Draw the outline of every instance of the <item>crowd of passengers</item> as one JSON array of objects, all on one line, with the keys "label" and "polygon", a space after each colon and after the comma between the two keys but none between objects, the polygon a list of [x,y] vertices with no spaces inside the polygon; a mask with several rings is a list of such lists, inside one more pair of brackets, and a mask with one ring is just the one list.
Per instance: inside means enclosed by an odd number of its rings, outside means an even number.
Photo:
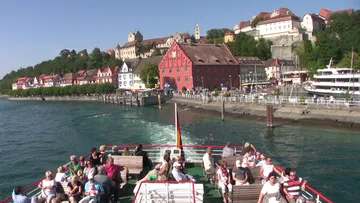
[{"label": "crowd of passengers", "polygon": [[[126,147],[121,154],[118,147],[114,146],[111,154],[106,154],[104,145],[100,146],[99,150],[92,148],[90,157],[87,161],[82,155],[78,160],[74,154],[70,158],[70,164],[59,167],[55,176],[55,178],[50,170],[45,173],[45,178],[40,182],[38,186],[41,190],[40,194],[29,199],[21,186],[16,187],[13,192],[12,197],[15,203],[57,203],[67,200],[71,203],[93,203],[108,202],[111,195],[114,197],[113,203],[117,202],[120,189],[123,187],[119,175],[119,171],[127,166],[122,166],[115,164],[112,155],[133,156],[143,156],[143,168],[152,169],[152,163],[147,152],[143,150],[143,146],[140,143],[131,154]],[[251,174],[251,168],[259,168],[263,186],[257,203],[290,203],[307,202],[301,196],[301,190],[304,190],[307,182],[301,178],[297,177],[295,171],[289,168],[286,169],[284,174],[277,170],[272,163],[272,159],[258,152],[252,144],[245,143],[241,155],[242,158],[235,161],[234,166],[229,168],[227,162],[223,161],[219,164],[214,162],[212,155],[212,148],[208,148],[203,157],[203,164],[206,174],[208,174],[210,183],[214,184],[216,181],[218,186],[221,190],[224,203],[227,203],[226,194],[226,189],[231,194],[233,185],[249,185],[249,181]],[[170,154],[165,152],[162,163],[158,164],[142,178],[138,180],[134,192],[135,194],[141,182],[150,181],[168,180],[179,181],[191,181],[196,182],[195,178],[188,173],[185,167],[185,162],[181,156],[174,157],[171,161]],[[235,156],[234,150],[228,142],[222,153],[222,158]],[[66,169],[71,173],[68,177],[65,173]],[[67,183],[67,187],[63,188],[61,183]],[[228,201],[232,202],[231,195],[228,196]],[[281,178],[276,178],[278,174]]]},{"label": "crowd of passengers", "polygon": [[[301,196],[301,191],[305,189],[307,181],[297,176],[296,171],[290,168],[286,168],[284,174],[273,165],[272,158],[258,152],[252,144],[246,142],[244,145],[239,157],[234,163],[227,163],[224,159],[218,163],[214,162],[214,158],[212,156],[212,148],[208,148],[203,157],[203,163],[205,172],[207,175],[211,184],[216,184],[221,191],[223,200],[224,203],[230,202],[232,201],[231,197],[233,185],[240,186],[245,185],[249,185],[252,176],[251,169],[255,170],[259,170],[261,177],[261,183],[257,183],[251,180],[253,184],[263,184],[258,200],[258,203],[307,203],[315,202],[313,198],[307,200]],[[236,154],[230,143],[227,143],[222,152],[222,158],[234,157]],[[228,199],[226,199],[226,191],[228,191]]]},{"label": "crowd of passengers", "polygon": [[[14,203],[59,203],[66,200],[72,203],[94,203],[107,202],[113,197],[112,203],[116,203],[118,199],[118,195],[123,186],[119,171],[127,167],[114,164],[114,160],[113,155],[128,156],[143,156],[143,168],[147,171],[152,168],[152,163],[147,152],[143,150],[143,146],[140,144],[135,148],[134,152],[130,153],[128,148],[125,148],[121,154],[117,146],[113,146],[111,154],[107,154],[105,145],[100,146],[99,150],[92,148],[90,157],[87,161],[84,156],[80,156],[78,160],[74,154],[70,158],[70,164],[58,167],[55,177],[50,170],[45,172],[45,178],[37,185],[41,190],[40,195],[34,196],[30,199],[25,193],[23,187],[19,186],[14,189],[12,196]],[[191,175],[187,174],[185,167],[185,163],[179,155],[170,161],[170,154],[164,153],[162,163],[158,164],[143,177],[137,181],[137,188],[140,182],[159,180],[190,181],[196,181]],[[69,169],[69,177],[64,173]],[[62,183],[66,184],[65,189]]]}]

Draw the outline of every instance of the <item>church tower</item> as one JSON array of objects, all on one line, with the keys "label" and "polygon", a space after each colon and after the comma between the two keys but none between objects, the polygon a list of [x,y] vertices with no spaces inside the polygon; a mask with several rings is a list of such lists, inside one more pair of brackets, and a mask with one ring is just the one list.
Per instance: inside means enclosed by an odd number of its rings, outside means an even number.
[{"label": "church tower", "polygon": [[195,31],[195,39],[198,40],[199,40],[201,35],[200,34],[200,28],[198,24],[196,24]]}]

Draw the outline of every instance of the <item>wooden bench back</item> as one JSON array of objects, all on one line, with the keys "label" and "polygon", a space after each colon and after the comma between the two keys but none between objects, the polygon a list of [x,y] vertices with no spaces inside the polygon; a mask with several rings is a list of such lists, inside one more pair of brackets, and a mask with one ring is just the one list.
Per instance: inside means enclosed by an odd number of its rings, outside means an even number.
[{"label": "wooden bench back", "polygon": [[124,156],[114,155],[112,156],[114,159],[114,164],[124,166],[128,169],[128,173],[131,174],[140,174],[140,173],[143,169],[143,157],[141,156]]},{"label": "wooden bench back", "polygon": [[227,163],[227,167],[229,167],[233,168],[235,165],[237,160],[238,160],[242,161],[243,157],[244,156],[232,156],[223,158],[222,159],[220,162],[222,161],[226,161]]},{"label": "wooden bench back", "polygon": [[256,203],[257,201],[262,188],[262,185],[260,184],[254,184],[250,185],[238,185],[233,186],[232,194],[233,200],[234,203],[240,202],[244,202],[244,201],[248,202],[252,202]]},{"label": "wooden bench back", "polygon": [[258,184],[262,182],[260,181],[262,177],[261,178],[260,172],[260,168],[258,167],[256,168],[247,169],[248,178],[248,182],[251,184]]}]

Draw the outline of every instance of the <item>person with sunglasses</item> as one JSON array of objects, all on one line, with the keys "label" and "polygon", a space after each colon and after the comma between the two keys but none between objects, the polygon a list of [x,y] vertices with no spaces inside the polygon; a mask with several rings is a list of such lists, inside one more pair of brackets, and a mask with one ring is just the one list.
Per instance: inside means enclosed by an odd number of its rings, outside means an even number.
[{"label": "person with sunglasses", "polygon": [[268,157],[267,156],[266,161],[262,166],[260,170],[260,174],[262,177],[262,184],[265,184],[266,181],[268,181],[269,174],[274,171],[278,174],[281,175],[281,172],[277,170],[274,166],[272,162],[272,158]]},{"label": "person with sunglasses", "polygon": [[286,197],[289,202],[290,203],[295,203],[298,198],[301,197],[301,190],[305,190],[305,189],[307,182],[308,181],[304,180],[296,175],[296,171],[292,170],[291,172],[290,170],[289,180],[284,183],[284,188],[283,190],[286,195]]}]

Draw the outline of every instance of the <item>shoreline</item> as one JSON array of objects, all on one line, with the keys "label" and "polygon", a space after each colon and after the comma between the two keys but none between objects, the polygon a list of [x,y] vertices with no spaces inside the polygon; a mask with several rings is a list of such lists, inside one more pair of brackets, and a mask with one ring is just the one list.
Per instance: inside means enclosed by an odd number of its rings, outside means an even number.
[{"label": "shoreline", "polygon": [[[332,109],[306,109],[307,113],[303,114],[305,107],[289,106],[279,105],[274,107],[274,127],[285,125],[303,125],[331,127],[353,130],[360,130],[360,111],[355,111]],[[231,103],[232,104],[226,103],[224,115],[226,122],[226,118],[256,120],[264,123],[264,127],[266,127],[266,106],[257,104]],[[182,107],[189,108],[192,112],[201,114],[204,113],[221,118],[221,103],[211,103],[203,104],[201,101],[181,98],[172,98],[168,103],[178,103]]]},{"label": "shoreline", "polygon": [[43,97],[45,100],[42,99],[42,97],[36,96],[32,97],[7,97],[7,99],[10,101],[71,101],[90,102],[102,102],[99,98],[101,97],[97,96],[45,96]]}]

